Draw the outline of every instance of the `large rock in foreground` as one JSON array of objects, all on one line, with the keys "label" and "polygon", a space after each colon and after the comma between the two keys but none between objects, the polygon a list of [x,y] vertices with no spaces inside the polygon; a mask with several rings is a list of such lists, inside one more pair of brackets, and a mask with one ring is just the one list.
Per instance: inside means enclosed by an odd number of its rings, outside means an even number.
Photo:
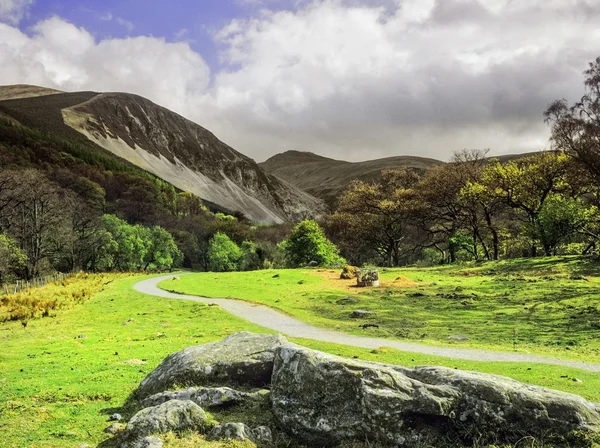
[{"label": "large rock in foreground", "polygon": [[273,366],[274,353],[276,348],[288,341],[281,335],[262,335],[245,332],[238,332],[219,342],[191,347],[170,355],[152,372],[141,382],[136,393],[140,399],[165,391],[175,386],[197,386],[242,384],[259,387],[270,383]]},{"label": "large rock in foreground", "polygon": [[525,385],[509,378],[437,367],[420,367],[412,369],[347,359],[304,348],[293,344],[287,344],[277,349],[274,366],[271,397],[275,416],[282,428],[304,442],[313,445],[327,445],[350,439],[368,439],[401,446],[418,446],[433,440],[433,446],[439,446],[440,440],[450,440],[470,446],[475,438],[487,439],[486,442],[516,442],[524,436],[544,437],[547,441],[551,434],[560,437],[576,431],[596,431],[600,425],[600,417],[597,406],[577,396],[539,387]]}]

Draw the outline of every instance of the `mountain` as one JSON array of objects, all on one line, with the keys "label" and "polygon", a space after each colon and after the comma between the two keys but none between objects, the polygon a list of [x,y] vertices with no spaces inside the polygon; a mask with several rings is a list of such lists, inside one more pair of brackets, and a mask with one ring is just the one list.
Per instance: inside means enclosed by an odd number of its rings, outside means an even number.
[{"label": "mountain", "polygon": [[15,99],[26,98],[50,95],[60,93],[64,93],[57,90],[36,86],[20,84],[21,85],[0,86],[0,101],[5,100]]},{"label": "mountain", "polygon": [[316,197],[324,200],[330,207],[334,207],[343,190],[354,180],[375,181],[380,177],[383,170],[408,167],[425,170],[444,163],[438,160],[413,156],[398,156],[362,162],[350,162],[337,160],[314,154],[310,152],[288,151],[272,157],[259,165],[267,172],[280,178]]},{"label": "mountain", "polygon": [[256,162],[225,144],[203,127],[173,112],[137,95],[122,93],[104,93],[90,92],[62,93],[32,86],[0,86],[0,98],[14,98],[0,100],[0,114],[34,129],[80,143],[84,140],[92,152],[101,149],[104,158],[108,154],[146,171],[184,191],[190,192],[230,212],[239,211],[256,223],[277,223],[296,220],[305,216],[317,216],[327,211],[324,203],[282,180],[265,172]]}]

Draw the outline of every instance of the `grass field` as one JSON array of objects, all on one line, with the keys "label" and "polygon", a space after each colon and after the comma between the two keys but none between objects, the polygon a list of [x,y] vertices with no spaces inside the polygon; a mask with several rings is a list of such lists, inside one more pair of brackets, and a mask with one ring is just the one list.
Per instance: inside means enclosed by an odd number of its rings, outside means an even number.
[{"label": "grass field", "polygon": [[[168,354],[188,346],[218,340],[236,331],[269,332],[230,315],[218,308],[192,302],[162,299],[146,296],[130,289],[143,277],[116,278],[85,302],[45,318],[31,321],[25,328],[18,322],[0,323],[0,431],[2,435],[0,446],[22,448],[76,447],[81,443],[109,447],[108,436],[103,433],[109,415],[118,411],[128,418],[134,410],[133,405],[123,408],[132,392],[143,378]],[[303,340],[295,340],[307,346],[343,356],[356,356],[361,359],[406,365],[438,365],[503,374],[528,383],[537,384],[578,394],[594,401],[600,401],[600,382],[597,374],[558,366],[488,363],[479,363],[405,353],[389,349],[369,350]],[[169,435],[165,447],[207,446],[216,447],[224,444],[208,442],[197,436],[182,439]],[[313,295],[321,281],[330,282],[303,271],[283,271],[281,279],[291,276],[305,277],[308,294]],[[213,414],[218,421],[240,421],[238,410]],[[257,422],[266,417],[254,411],[243,416]],[[582,383],[571,381],[576,376]],[[396,274],[386,273],[386,279]]]},{"label": "grass field", "polygon": [[[349,333],[415,341],[430,344],[458,344],[462,346],[533,353],[552,357],[600,363],[600,265],[581,258],[560,258],[514,260],[490,263],[426,268],[382,269],[382,287],[375,289],[355,288],[353,280],[339,280],[339,271],[313,270],[290,270],[216,274],[202,273],[182,276],[178,281],[166,281],[159,284],[162,288],[178,292],[213,297],[231,297],[265,304],[318,326],[337,329]],[[375,316],[358,321],[349,317],[354,308],[376,312]],[[343,305],[336,303],[342,297],[351,297],[357,300],[357,304]],[[459,341],[448,340],[452,336],[467,336],[469,340]],[[379,326],[364,329],[358,326],[366,323]]]}]

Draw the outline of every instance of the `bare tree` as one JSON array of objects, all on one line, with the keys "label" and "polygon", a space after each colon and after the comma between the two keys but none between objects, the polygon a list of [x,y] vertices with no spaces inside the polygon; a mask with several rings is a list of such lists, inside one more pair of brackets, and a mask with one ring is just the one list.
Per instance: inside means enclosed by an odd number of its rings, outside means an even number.
[{"label": "bare tree", "polygon": [[551,138],[556,148],[567,152],[580,160],[594,177],[597,184],[600,184],[600,56],[595,61],[590,63],[588,68],[584,73],[585,77],[584,84],[586,91],[585,95],[570,107],[566,99],[558,100],[550,105],[544,114],[547,123],[552,125],[552,134]]}]

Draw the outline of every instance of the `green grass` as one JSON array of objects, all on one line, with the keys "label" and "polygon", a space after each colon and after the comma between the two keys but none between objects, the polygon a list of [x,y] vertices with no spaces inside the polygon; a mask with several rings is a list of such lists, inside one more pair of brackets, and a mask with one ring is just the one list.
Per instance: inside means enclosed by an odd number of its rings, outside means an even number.
[{"label": "green grass", "polygon": [[[141,380],[168,354],[188,346],[218,340],[236,331],[269,332],[214,307],[192,302],[154,298],[135,292],[131,288],[141,277],[115,280],[86,302],[68,310],[60,311],[53,317],[30,321],[25,329],[18,321],[0,324],[0,431],[2,435],[0,446],[8,448],[76,447],[81,443],[110,447],[103,429],[109,425],[107,417],[117,411],[128,417],[136,410],[130,406],[123,407]],[[339,355],[408,366],[430,364],[501,374],[529,383],[537,384],[578,394],[590,400],[600,401],[600,384],[597,374],[558,366],[468,362],[406,353],[385,349],[375,351],[305,340],[295,340],[304,345]],[[258,422],[268,417],[256,412],[242,409],[213,414],[219,421],[236,421],[242,418]],[[166,447],[205,446],[218,447],[232,444],[208,442],[198,436],[181,440],[170,435]],[[286,275],[307,276],[304,272],[289,271]],[[584,382],[578,383],[571,381],[575,376]],[[82,339],[75,339],[80,335],[87,335]]]},{"label": "green grass", "polygon": [[[600,278],[600,265],[574,257],[517,260],[477,264],[423,268],[385,269],[381,271],[383,286],[377,289],[349,288],[350,282],[337,279],[337,271],[325,272],[321,270],[288,270],[214,274],[204,273],[182,276],[179,281],[165,281],[159,286],[173,291],[210,297],[231,297],[265,304],[317,326],[337,329],[348,333],[415,341],[427,344],[450,344],[476,348],[532,353],[558,358],[600,363]],[[359,321],[349,318],[352,309],[364,309],[376,312],[374,317]],[[353,297],[359,301],[356,305],[340,305],[335,302],[343,297]],[[447,339],[454,335],[466,335],[470,340],[457,342]],[[359,324],[376,324],[379,328],[362,329]]]}]

